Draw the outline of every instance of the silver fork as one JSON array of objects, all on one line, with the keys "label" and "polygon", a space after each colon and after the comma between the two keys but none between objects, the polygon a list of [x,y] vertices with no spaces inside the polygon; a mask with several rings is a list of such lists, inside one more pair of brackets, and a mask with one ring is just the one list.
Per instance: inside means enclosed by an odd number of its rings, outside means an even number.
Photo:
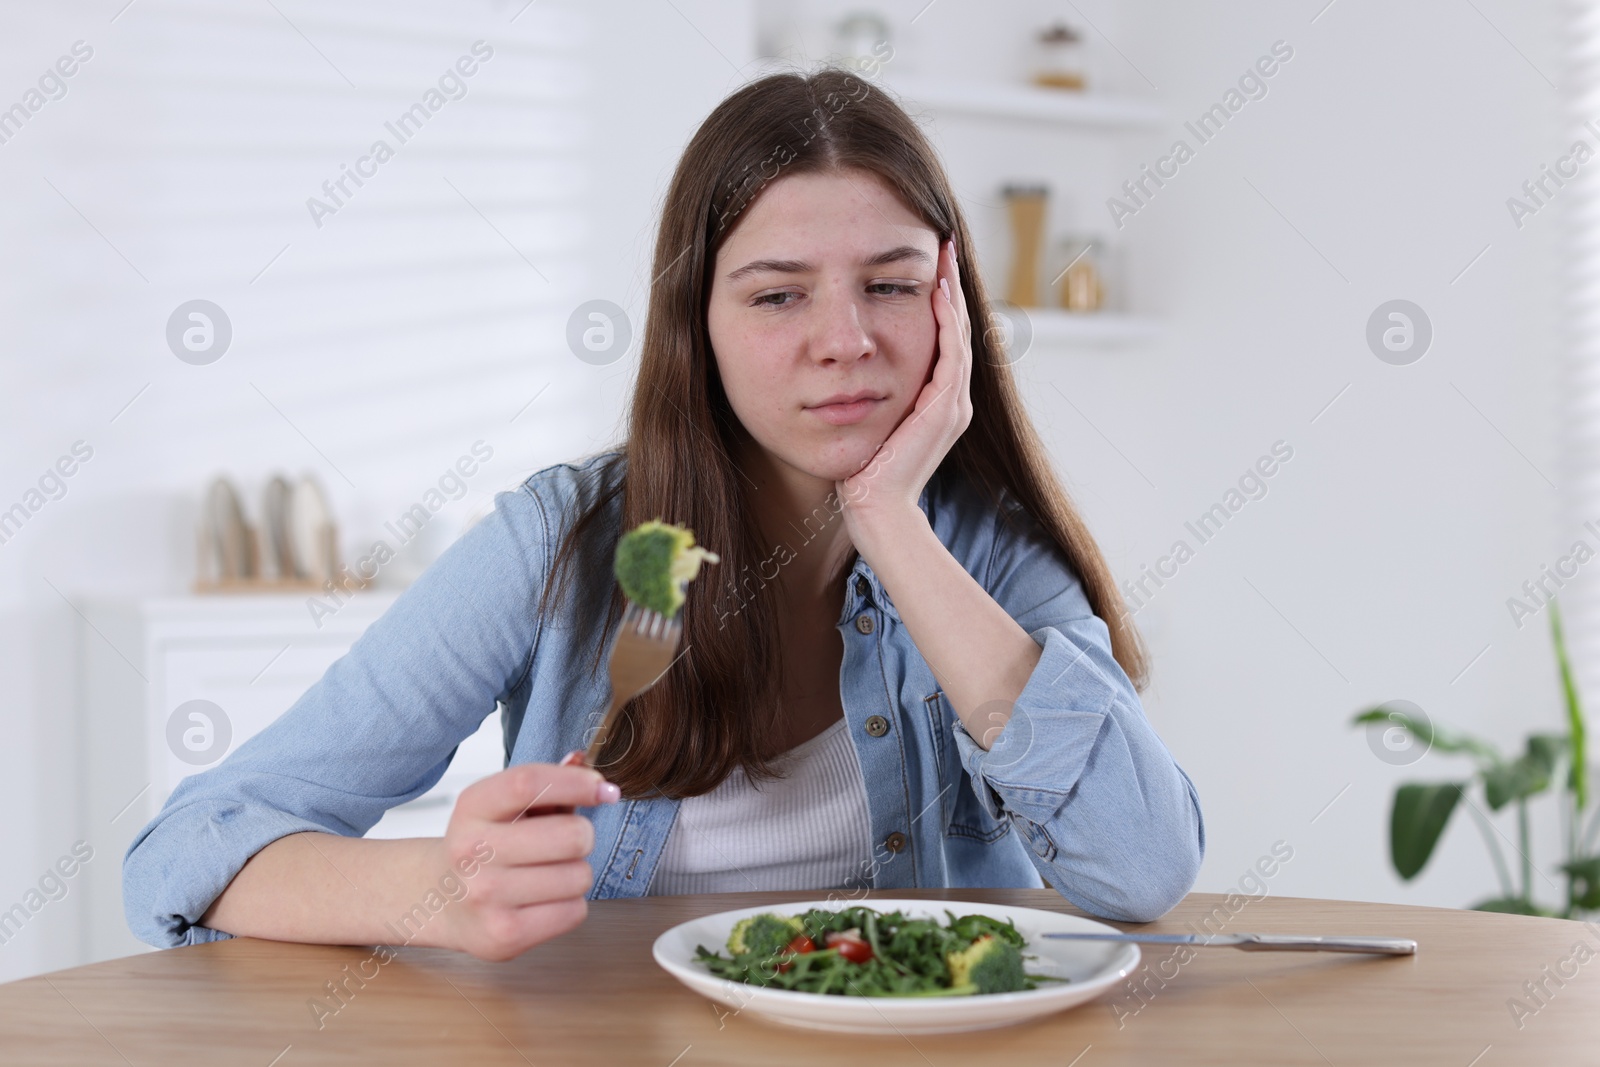
[{"label": "silver fork", "polygon": [[1413,955],[1417,950],[1416,940],[1380,937],[1312,936],[1243,933],[1210,935],[1114,932],[1108,931],[1085,933],[1043,933],[1042,937],[1066,940],[1127,942],[1168,945],[1191,945],[1199,947],[1231,947],[1246,951],[1317,951],[1398,955]]},{"label": "silver fork", "polygon": [[629,601],[609,661],[609,670],[612,692],[610,707],[587,749],[583,762],[592,767],[613,726],[622,706],[657,682],[674,661],[682,635],[681,614],[669,618]]}]

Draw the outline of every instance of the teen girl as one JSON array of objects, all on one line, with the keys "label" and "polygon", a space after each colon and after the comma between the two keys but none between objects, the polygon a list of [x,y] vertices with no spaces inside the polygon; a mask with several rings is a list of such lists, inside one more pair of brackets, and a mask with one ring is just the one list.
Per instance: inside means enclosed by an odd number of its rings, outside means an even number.
[{"label": "teen girl", "polygon": [[[991,320],[964,219],[936,155],[913,121],[877,87],[848,72],[768,76],[735,92],[704,121],[679,162],[663,207],[628,431],[618,450],[534,473],[442,555],[289,711],[214,768],[185,780],[129,850],[123,871],[127,916],[140,938],[163,947],[238,935],[311,942],[448,946],[488,959],[506,959],[585,921],[587,899],[712,891],[1047,885],[1091,914],[1134,922],[1160,917],[1191,889],[1205,848],[1199,799],[1141,710],[1146,661],[1101,553],[1059,482],[1023,408]],[[605,661],[623,607],[609,568],[618,533],[653,517],[684,525],[722,559],[688,588],[681,656],[611,734],[595,769],[569,757],[591,737],[609,698]],[[441,778],[457,745],[499,706],[505,726],[507,768],[462,792],[442,839],[364,840],[386,810],[421,795]]]}]

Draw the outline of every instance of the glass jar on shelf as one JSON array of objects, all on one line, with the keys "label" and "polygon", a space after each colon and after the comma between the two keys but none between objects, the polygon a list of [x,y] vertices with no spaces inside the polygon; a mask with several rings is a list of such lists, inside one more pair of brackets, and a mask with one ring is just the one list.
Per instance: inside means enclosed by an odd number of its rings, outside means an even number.
[{"label": "glass jar on shelf", "polygon": [[889,25],[880,13],[870,10],[857,10],[846,14],[834,26],[837,59],[840,65],[861,72],[869,77],[875,75],[878,69],[892,54]]},{"label": "glass jar on shelf", "polygon": [[1039,30],[1035,39],[1036,56],[1032,80],[1035,85],[1049,88],[1082,91],[1088,87],[1087,49],[1081,32],[1065,22],[1058,21]]},{"label": "glass jar on shelf", "polygon": [[1012,255],[1006,290],[1006,302],[1018,307],[1036,307],[1049,301],[1042,293],[1040,269],[1043,265],[1046,233],[1046,213],[1049,194],[1048,185],[1032,182],[1007,182],[1001,189],[1010,224]]},{"label": "glass jar on shelf", "polygon": [[1061,309],[1074,312],[1092,312],[1104,310],[1107,305],[1106,271],[1108,257],[1102,238],[1090,235],[1067,235],[1055,242],[1052,258],[1052,272],[1053,304]]}]

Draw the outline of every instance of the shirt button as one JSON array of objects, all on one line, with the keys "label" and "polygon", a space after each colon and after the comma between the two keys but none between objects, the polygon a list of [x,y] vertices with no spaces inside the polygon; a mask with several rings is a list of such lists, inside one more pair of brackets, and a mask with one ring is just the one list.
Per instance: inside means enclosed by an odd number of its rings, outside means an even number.
[{"label": "shirt button", "polygon": [[868,595],[870,591],[870,585],[867,579],[863,577],[858,577],[856,584],[856,591],[859,595],[864,597]]},{"label": "shirt button", "polygon": [[856,628],[861,634],[868,635],[874,631],[874,621],[870,614],[864,613],[857,617],[855,621]]},{"label": "shirt button", "polygon": [[894,853],[900,853],[906,846],[907,840],[904,834],[898,831],[895,831],[888,835],[885,841],[885,846],[890,851]]},{"label": "shirt button", "polygon": [[872,715],[865,721],[865,729],[871,737],[881,737],[889,731],[889,723],[885,717],[878,715]]}]

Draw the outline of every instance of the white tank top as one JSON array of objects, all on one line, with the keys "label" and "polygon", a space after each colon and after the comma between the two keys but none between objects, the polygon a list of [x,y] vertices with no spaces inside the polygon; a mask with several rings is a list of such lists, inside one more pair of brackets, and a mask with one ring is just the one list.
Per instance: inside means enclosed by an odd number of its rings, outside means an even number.
[{"label": "white tank top", "polygon": [[844,718],[817,736],[787,751],[774,762],[789,775],[756,788],[740,767],[709,793],[682,800],[646,893],[655,895],[753,891],[854,888],[871,884],[871,841],[865,782]]}]

